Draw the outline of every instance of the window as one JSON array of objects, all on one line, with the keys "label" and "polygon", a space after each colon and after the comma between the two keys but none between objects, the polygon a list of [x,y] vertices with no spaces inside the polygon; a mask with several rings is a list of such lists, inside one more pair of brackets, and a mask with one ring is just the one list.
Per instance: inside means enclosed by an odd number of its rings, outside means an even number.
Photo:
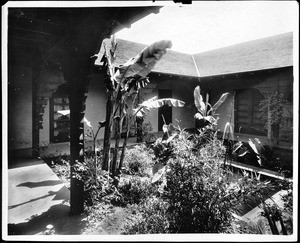
[{"label": "window", "polygon": [[264,127],[264,121],[260,118],[259,111],[259,104],[263,97],[261,93],[256,89],[243,89],[239,90],[236,90],[235,103],[235,132],[248,134],[259,135],[267,135]]},{"label": "window", "polygon": [[65,142],[69,141],[70,123],[70,115],[63,115],[59,113],[58,112],[58,111],[63,110],[69,110],[69,102],[68,97],[65,97],[53,96],[50,103],[51,107],[50,118],[50,141],[53,143]]}]

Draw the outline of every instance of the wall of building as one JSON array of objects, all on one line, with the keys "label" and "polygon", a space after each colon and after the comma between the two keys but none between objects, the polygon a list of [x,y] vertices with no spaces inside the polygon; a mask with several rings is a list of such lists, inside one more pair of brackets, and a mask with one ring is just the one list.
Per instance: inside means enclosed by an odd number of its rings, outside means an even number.
[{"label": "wall of building", "polygon": [[[269,70],[241,75],[233,75],[215,78],[208,78],[203,80],[205,89],[210,95],[212,105],[218,100],[222,93],[229,92],[230,94],[225,102],[219,108],[216,113],[219,114],[218,129],[223,133],[225,125],[229,120],[231,115],[231,121],[234,122],[234,101],[233,99],[235,90],[242,89],[254,88],[260,91],[264,96],[267,93],[278,92],[283,94],[285,99],[286,99],[290,102],[288,110],[292,110],[293,84],[293,73],[292,68],[283,68],[285,69]],[[288,141],[292,141],[292,113],[286,112],[287,116],[284,122],[279,129],[279,136],[281,140],[284,139]]]},{"label": "wall of building", "polygon": [[24,149],[32,147],[32,69],[28,67],[19,65],[9,65],[8,78],[8,144],[8,150],[17,150]]},{"label": "wall of building", "polygon": [[[97,73],[93,73],[92,78],[89,84],[89,90],[87,95],[86,104],[85,117],[90,121],[94,131],[96,132],[97,128],[98,128],[98,124],[100,121],[104,121],[106,118],[106,90],[104,82],[104,78],[103,75]],[[102,128],[99,133],[97,137],[99,139],[103,139],[104,135],[104,128]],[[88,128],[89,129],[86,125],[85,130],[86,132]]]},{"label": "wall of building", "polygon": [[[141,103],[152,98],[156,96],[158,96],[158,90],[156,89],[157,85],[157,83],[152,82],[139,91],[139,102],[137,103]],[[150,125],[153,130],[154,131],[158,131],[158,110],[156,109],[151,109],[153,110],[148,111],[144,119],[144,124],[150,124]]]}]

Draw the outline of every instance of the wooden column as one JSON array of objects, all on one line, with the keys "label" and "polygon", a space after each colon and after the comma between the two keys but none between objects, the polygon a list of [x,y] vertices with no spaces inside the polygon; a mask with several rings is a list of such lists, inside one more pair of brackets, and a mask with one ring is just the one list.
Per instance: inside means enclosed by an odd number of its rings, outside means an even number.
[{"label": "wooden column", "polygon": [[70,214],[74,215],[82,213],[84,210],[84,186],[82,181],[78,180],[75,176],[75,167],[78,162],[84,162],[84,125],[83,121],[85,112],[86,93],[88,92],[89,79],[91,78],[91,60],[88,58],[84,60],[77,58],[72,60],[68,67],[69,71],[68,79],[69,87],[70,95],[69,93],[70,116],[70,158],[71,180],[70,203],[71,207],[70,210]]},{"label": "wooden column", "polygon": [[[85,102],[84,93],[79,87],[76,87],[76,85],[71,85],[69,98],[70,112],[70,161],[71,177],[70,206],[71,204],[70,213],[73,214],[78,214],[84,211],[84,206],[83,195],[84,191],[83,182],[79,180],[75,177],[74,168],[77,162],[84,162],[84,148],[83,144],[84,130],[84,126],[82,122],[84,115],[85,106],[84,103]],[[73,79],[74,84],[75,83]]]}]

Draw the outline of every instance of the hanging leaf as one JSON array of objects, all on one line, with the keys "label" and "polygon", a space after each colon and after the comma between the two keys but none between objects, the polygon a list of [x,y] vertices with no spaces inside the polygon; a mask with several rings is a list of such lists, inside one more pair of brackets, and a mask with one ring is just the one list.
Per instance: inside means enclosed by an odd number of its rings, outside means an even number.
[{"label": "hanging leaf", "polygon": [[262,146],[259,140],[258,139],[254,140],[257,144],[255,144],[250,138],[248,142],[248,143],[254,152],[256,153],[259,165],[262,166],[262,162],[261,158],[262,158],[261,154],[262,150]]},{"label": "hanging leaf", "polygon": [[186,104],[183,101],[171,98],[162,98],[164,99],[160,99],[154,100],[146,104],[145,107],[150,108],[148,109],[159,108],[166,105],[166,106],[175,107],[182,107]]},{"label": "hanging leaf", "polygon": [[250,138],[248,142],[248,143],[254,152],[258,155],[259,154],[257,149],[256,146]]},{"label": "hanging leaf", "polygon": [[138,105],[138,108],[136,108],[133,110],[135,115],[138,116],[143,116],[141,115],[145,114],[146,110],[148,111],[151,109],[159,108],[165,105],[167,106],[178,107],[183,107],[185,104],[185,102],[176,99],[170,98],[157,99],[156,95],[155,97],[152,98]]},{"label": "hanging leaf", "polygon": [[217,110],[219,107],[226,99],[229,94],[228,92],[223,94],[222,95],[212,108],[213,110]]},{"label": "hanging leaf", "polygon": [[223,132],[223,136],[222,140],[224,141],[225,137],[228,133],[229,136],[229,139],[234,140],[234,135],[233,124],[232,124],[229,122],[228,121],[225,125],[224,131]]},{"label": "hanging leaf", "polygon": [[159,163],[158,163],[154,165],[152,169],[152,172],[153,176],[151,182],[152,183],[156,182],[157,181],[161,178],[165,171],[165,166],[163,164]]},{"label": "hanging leaf", "polygon": [[172,47],[172,42],[169,40],[163,40],[156,42],[142,50],[137,56],[128,60],[127,62],[120,66],[113,77],[113,79],[119,82],[128,77],[138,76],[142,77],[146,77],[152,70],[156,64],[162,57],[166,52],[167,49]]},{"label": "hanging leaf", "polygon": [[203,103],[203,98],[202,98],[200,86],[197,86],[194,90],[194,103],[199,112],[203,115],[204,115],[205,111],[205,106],[206,108],[204,101]]}]

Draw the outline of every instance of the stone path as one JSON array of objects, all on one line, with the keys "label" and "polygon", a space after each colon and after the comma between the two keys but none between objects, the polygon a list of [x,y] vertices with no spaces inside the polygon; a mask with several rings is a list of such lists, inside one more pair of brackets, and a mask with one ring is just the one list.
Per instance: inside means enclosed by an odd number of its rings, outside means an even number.
[{"label": "stone path", "polygon": [[8,170],[8,177],[7,206],[8,210],[7,213],[8,235],[28,235],[41,234],[46,230],[46,226],[50,224],[53,225],[56,230],[62,233],[75,234],[80,234],[80,216],[69,216],[69,204],[70,192],[59,178],[54,173],[49,167],[48,165],[41,160],[32,160],[27,162],[16,163],[14,167]]}]

